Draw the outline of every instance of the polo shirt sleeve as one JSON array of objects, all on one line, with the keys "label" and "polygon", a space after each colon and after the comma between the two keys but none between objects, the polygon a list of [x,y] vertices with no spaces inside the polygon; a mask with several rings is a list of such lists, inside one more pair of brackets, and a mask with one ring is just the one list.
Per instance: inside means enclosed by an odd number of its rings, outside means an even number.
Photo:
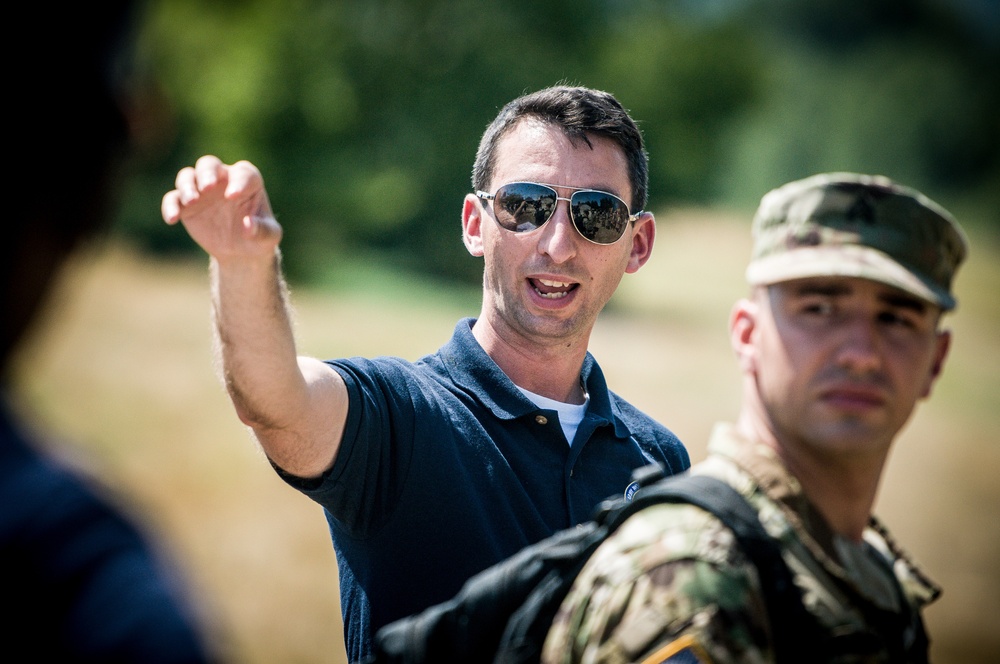
[{"label": "polo shirt sleeve", "polygon": [[344,379],[348,391],[349,409],[341,444],[333,466],[319,478],[299,478],[275,466],[276,471],[286,482],[321,505],[348,532],[357,537],[365,537],[378,529],[390,515],[398,500],[413,451],[414,408],[410,390],[419,389],[406,362],[395,358],[352,358],[327,361]]}]

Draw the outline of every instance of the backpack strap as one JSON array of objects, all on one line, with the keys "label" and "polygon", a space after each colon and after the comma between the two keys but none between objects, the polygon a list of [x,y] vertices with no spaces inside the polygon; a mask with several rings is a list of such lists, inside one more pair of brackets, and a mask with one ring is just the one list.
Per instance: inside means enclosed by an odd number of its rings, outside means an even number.
[{"label": "backpack strap", "polygon": [[656,502],[689,503],[711,513],[733,532],[741,549],[757,570],[764,599],[767,607],[776,663],[817,661],[817,654],[826,651],[824,643],[829,638],[816,619],[804,606],[800,589],[794,582],[793,575],[782,556],[781,544],[765,530],[756,511],[739,492],[723,481],[710,476],[685,474],[674,478],[668,478],[639,491],[629,506],[610,516],[616,524],[642,507]]},{"label": "backpack strap", "polygon": [[[636,477],[642,486],[629,501],[618,499],[602,503],[595,518],[602,541],[619,527],[626,519],[645,507],[660,503],[690,503],[713,514],[735,534],[742,550],[757,570],[769,616],[776,659],[779,664],[817,661],[816,652],[823,652],[826,638],[816,619],[803,605],[800,590],[794,583],[792,574],[781,555],[780,545],[764,529],[755,511],[740,493],[721,480],[709,476],[684,474],[663,478],[662,470],[644,469]],[[538,661],[545,638],[557,611],[572,583],[549,577],[513,616],[508,624],[496,662],[506,664]],[[574,579],[585,560],[574,567]]]}]

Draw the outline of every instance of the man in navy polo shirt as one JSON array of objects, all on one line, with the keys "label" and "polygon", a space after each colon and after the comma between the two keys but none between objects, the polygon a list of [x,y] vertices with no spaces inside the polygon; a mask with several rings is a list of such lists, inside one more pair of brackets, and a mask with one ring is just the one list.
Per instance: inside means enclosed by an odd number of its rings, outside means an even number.
[{"label": "man in navy polo shirt", "polygon": [[240,419],[250,426],[280,477],[325,507],[337,555],[348,656],[354,662],[370,653],[372,635],[380,626],[453,596],[468,577],[545,536],[589,518],[598,501],[626,490],[634,468],[656,461],[675,473],[691,465],[686,450],[671,432],[608,390],[600,368],[587,349],[593,325],[625,273],[636,272],[650,257],[655,234],[654,215],[642,210],[647,198],[647,158],[637,126],[613,95],[585,88],[558,86],[520,97],[504,107],[482,137],[473,172],[473,189],[462,205],[463,240],[470,254],[484,258],[484,288],[480,316],[459,321],[449,343],[416,363],[397,358],[321,360],[297,356],[278,251],[282,230],[274,218],[259,170],[246,161],[228,165],[210,155],[179,171],[174,188],[163,197],[162,214],[168,224],[180,223],[210,255],[213,304],[226,384]]}]

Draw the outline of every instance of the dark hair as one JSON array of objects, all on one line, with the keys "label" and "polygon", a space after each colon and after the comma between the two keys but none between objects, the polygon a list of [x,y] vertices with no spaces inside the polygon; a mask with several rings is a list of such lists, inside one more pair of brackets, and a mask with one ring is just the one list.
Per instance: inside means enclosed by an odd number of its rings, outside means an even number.
[{"label": "dark hair", "polygon": [[477,153],[472,175],[473,188],[484,190],[489,186],[496,167],[496,148],[501,139],[524,118],[533,117],[561,128],[575,146],[579,140],[591,146],[588,135],[592,134],[609,138],[622,148],[628,163],[630,184],[632,189],[630,207],[634,213],[643,209],[647,202],[648,190],[648,158],[639,128],[618,100],[610,93],[587,88],[559,85],[519,97],[505,105],[483,134]]}]

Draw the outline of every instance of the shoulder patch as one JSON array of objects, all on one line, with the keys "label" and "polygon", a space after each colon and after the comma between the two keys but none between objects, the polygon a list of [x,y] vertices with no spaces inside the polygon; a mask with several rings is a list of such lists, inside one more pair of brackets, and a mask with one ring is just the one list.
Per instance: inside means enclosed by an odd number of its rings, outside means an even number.
[{"label": "shoulder patch", "polygon": [[642,664],[712,664],[712,660],[694,637],[690,635],[684,635],[659,648],[659,649],[642,660]]}]

